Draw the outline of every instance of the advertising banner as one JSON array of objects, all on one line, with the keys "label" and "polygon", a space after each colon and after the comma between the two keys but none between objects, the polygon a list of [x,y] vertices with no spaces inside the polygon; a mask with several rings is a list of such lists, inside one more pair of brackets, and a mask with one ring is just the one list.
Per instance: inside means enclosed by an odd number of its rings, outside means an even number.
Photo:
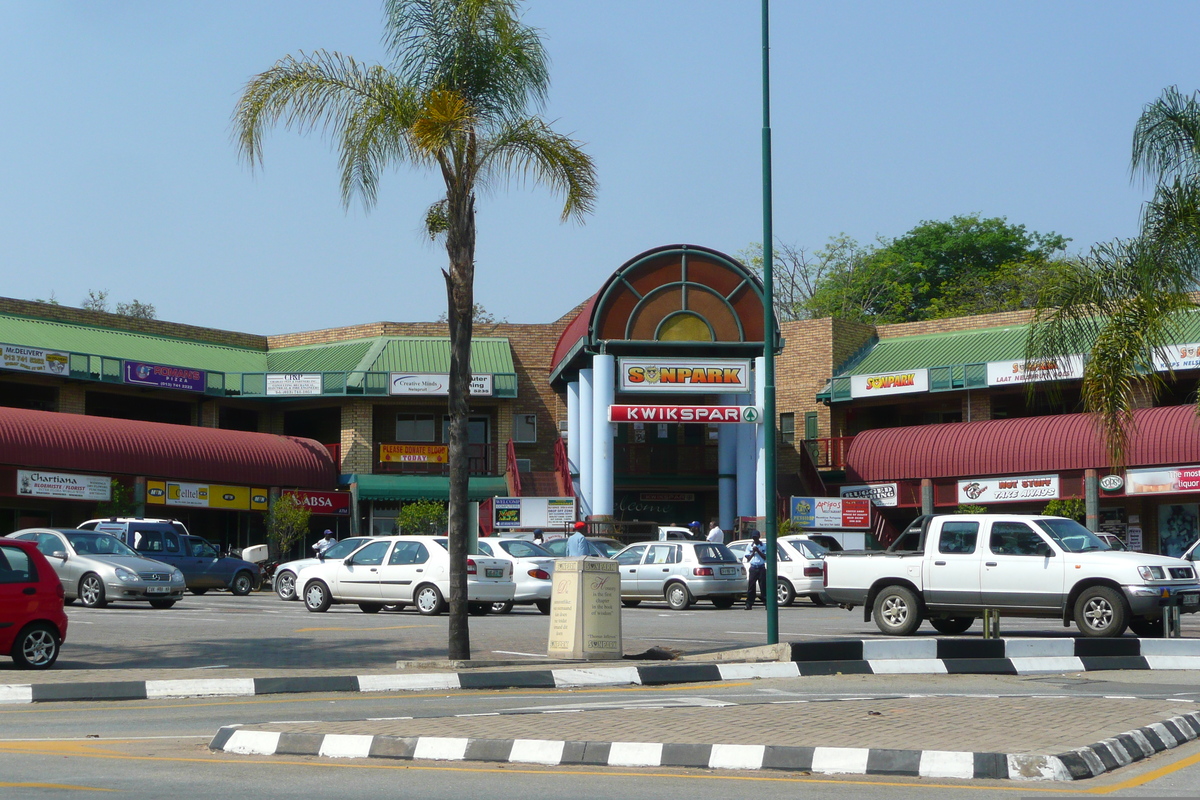
[{"label": "advertising banner", "polygon": [[350,508],[350,494],[346,492],[284,490],[282,494],[293,496],[313,514],[324,515],[348,515]]},{"label": "advertising banner", "polygon": [[2,344],[0,348],[0,369],[66,375],[69,365],[69,356],[66,352],[37,349],[8,344]]},{"label": "advertising banner", "polygon": [[[405,395],[447,396],[449,392],[449,375],[438,373],[390,373],[390,395]],[[488,397],[493,396],[493,374],[472,374],[469,390],[469,395]]]},{"label": "advertising banner", "polygon": [[1154,368],[1159,371],[1196,369],[1200,367],[1200,343],[1190,343],[1192,344],[1172,345],[1161,352],[1153,353]]},{"label": "advertising banner", "polygon": [[281,373],[268,373],[266,377],[266,396],[320,396],[323,392],[322,373],[287,374]]},{"label": "advertising banner", "polygon": [[206,371],[165,365],[152,364],[128,360],[123,362],[124,368],[123,374],[124,382],[128,384],[197,392],[204,392],[206,388]]},{"label": "advertising banner", "polygon": [[929,390],[928,377],[928,370],[924,369],[869,375],[851,375],[851,398],[863,398],[925,392]]},{"label": "advertising banner", "polygon": [[24,496],[104,502],[111,500],[111,478],[107,476],[86,475],[30,470],[17,470],[17,495]]},{"label": "advertising banner", "polygon": [[1060,497],[1059,476],[1055,474],[1042,475],[969,479],[957,481],[958,504],[984,504],[998,502],[1012,502],[1056,499]]},{"label": "advertising banner", "polygon": [[426,463],[448,463],[448,445],[384,444],[380,444],[380,461],[394,463],[403,462]]},{"label": "advertising banner", "polygon": [[205,508],[239,510],[268,511],[268,494],[267,489],[220,485],[147,480],[147,504],[153,504]]},{"label": "advertising banner", "polygon": [[790,509],[792,525],[808,529],[866,529],[870,527],[871,502],[867,499],[859,498],[791,497]]},{"label": "advertising banner", "polygon": [[760,423],[762,418],[762,409],[756,406],[671,406],[649,405],[611,405],[609,409],[609,422],[704,423]]},{"label": "advertising banner", "polygon": [[1125,484],[1126,494],[1131,495],[1194,492],[1200,491],[1200,466],[1183,466],[1145,469],[1131,469],[1126,471]]},{"label": "advertising banner", "polygon": [[842,498],[867,498],[877,507],[894,507],[898,505],[898,485],[894,483],[884,483],[880,484],[854,485],[840,487],[839,493]]},{"label": "advertising banner", "polygon": [[700,393],[704,394],[723,393],[737,394],[750,392],[752,388],[749,359],[692,358],[619,358],[619,392]]},{"label": "advertising banner", "polygon": [[575,498],[496,497],[493,504],[494,527],[498,529],[560,528],[571,525],[576,519]]},{"label": "advertising banner", "polygon": [[1027,362],[1023,359],[1009,361],[989,362],[986,367],[987,371],[987,382],[989,386],[1015,384],[1053,380],[1081,379],[1083,374],[1083,357],[1079,355],[1073,355],[1058,359],[1050,359]]}]

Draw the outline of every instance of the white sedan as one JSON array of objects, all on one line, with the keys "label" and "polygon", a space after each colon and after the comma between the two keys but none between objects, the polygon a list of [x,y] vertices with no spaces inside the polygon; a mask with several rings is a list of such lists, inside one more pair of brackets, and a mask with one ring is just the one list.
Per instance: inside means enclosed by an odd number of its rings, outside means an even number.
[{"label": "white sedan", "polygon": [[[823,554],[828,551],[820,544],[809,539],[805,534],[777,538],[777,597],[779,606],[791,606],[797,596],[807,596],[816,605],[826,605],[823,593]],[[744,539],[727,545],[745,565],[744,557],[751,541]]]},{"label": "white sedan", "polygon": [[297,575],[303,568],[317,564],[323,561],[339,560],[348,555],[370,539],[370,537],[352,537],[340,541],[333,545],[320,556],[301,559],[282,563],[276,568],[273,578],[273,588],[281,600],[298,600],[295,583]]},{"label": "white sedan", "polygon": [[516,592],[513,600],[493,604],[492,611],[496,613],[510,613],[514,604],[535,605],[542,614],[549,614],[551,609],[552,576],[555,558],[551,553],[534,543],[523,539],[500,537],[479,538],[478,545],[481,554],[512,559]]},{"label": "white sedan", "polygon": [[[356,603],[363,612],[376,613],[386,605],[404,606],[412,604],[422,615],[438,615],[445,609],[449,592],[450,562],[446,538],[430,536],[375,536],[341,560],[329,560],[301,569],[296,578],[296,590],[310,612],[323,612],[336,603]],[[467,597],[472,614],[486,614],[492,603],[512,601],[515,594],[511,560],[474,555],[467,558]]]}]

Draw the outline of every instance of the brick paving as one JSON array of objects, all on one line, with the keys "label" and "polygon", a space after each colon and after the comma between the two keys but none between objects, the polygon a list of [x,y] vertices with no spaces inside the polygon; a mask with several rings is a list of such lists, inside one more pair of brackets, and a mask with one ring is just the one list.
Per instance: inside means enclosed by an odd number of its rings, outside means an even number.
[{"label": "brick paving", "polygon": [[587,741],[655,742],[689,744],[756,744],[760,745],[854,747],[1013,753],[1053,754],[1081,747],[1194,709],[1192,705],[1156,700],[1088,698],[1003,698],[919,697],[910,698],[762,704],[716,707],[609,710],[469,717],[426,718],[409,720],[321,722],[252,725],[253,730],[330,734]]}]

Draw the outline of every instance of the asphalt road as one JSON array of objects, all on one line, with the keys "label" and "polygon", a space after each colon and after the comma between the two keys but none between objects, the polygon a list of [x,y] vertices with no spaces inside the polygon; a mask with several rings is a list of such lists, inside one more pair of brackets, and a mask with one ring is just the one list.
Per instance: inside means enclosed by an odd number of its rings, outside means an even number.
[{"label": "asphalt road", "polygon": [[[154,610],[143,604],[113,604],[101,610],[68,605],[70,629],[55,671],[111,668],[164,669],[199,668],[380,669],[393,667],[398,660],[444,659],[447,651],[447,616],[424,617],[411,610],[365,614],[355,606],[335,606],[325,613],[308,613],[301,602],[283,602],[267,591],[241,597],[223,593],[188,595],[172,609]],[[663,603],[644,603],[637,608],[621,610],[625,654],[637,654],[658,646],[686,654],[766,644],[766,614],[760,606],[747,613],[738,606],[722,611],[702,602],[685,611],[672,611]],[[531,607],[517,607],[511,614],[469,618],[473,658],[483,660],[545,660],[550,618]],[[874,638],[881,636],[874,624],[863,622],[861,609],[850,611],[803,601],[779,610],[780,641],[843,637]],[[1075,627],[1065,628],[1055,620],[1002,619],[1001,633],[1024,636],[1069,637],[1077,634]],[[1200,638],[1200,615],[1184,616],[1184,636]],[[978,622],[965,636],[981,637],[983,629]],[[917,635],[934,637],[937,633],[926,624]],[[6,660],[0,662],[0,675],[15,668]]]}]

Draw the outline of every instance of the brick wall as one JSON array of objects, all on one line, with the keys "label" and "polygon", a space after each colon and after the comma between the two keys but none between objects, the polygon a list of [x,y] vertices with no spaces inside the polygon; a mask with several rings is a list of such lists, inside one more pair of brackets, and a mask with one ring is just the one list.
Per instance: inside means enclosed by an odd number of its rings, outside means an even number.
[{"label": "brick wall", "polygon": [[342,425],[340,473],[371,473],[375,464],[373,439],[373,406],[370,401],[356,399],[346,402],[341,408]]},{"label": "brick wall", "polygon": [[81,414],[86,414],[86,386],[80,383],[65,383],[58,389],[58,399],[57,410],[62,413]]}]

